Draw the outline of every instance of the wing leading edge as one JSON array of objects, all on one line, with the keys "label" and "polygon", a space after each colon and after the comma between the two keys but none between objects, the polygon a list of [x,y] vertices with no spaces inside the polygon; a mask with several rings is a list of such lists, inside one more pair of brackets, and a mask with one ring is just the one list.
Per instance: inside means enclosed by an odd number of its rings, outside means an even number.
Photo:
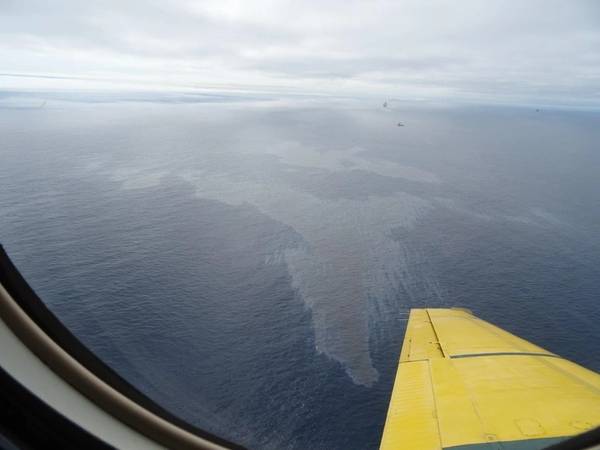
[{"label": "wing leading edge", "polygon": [[412,309],[409,319],[380,448],[382,450],[398,449],[433,450],[449,449],[460,450],[521,450],[540,449],[600,425],[600,375],[579,366],[476,317],[466,310],[452,309]]}]

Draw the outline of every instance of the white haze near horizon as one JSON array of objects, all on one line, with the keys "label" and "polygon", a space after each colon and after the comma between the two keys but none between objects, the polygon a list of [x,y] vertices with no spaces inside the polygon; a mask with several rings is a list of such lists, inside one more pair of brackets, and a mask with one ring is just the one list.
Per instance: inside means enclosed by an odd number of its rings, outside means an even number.
[{"label": "white haze near horizon", "polygon": [[530,104],[597,108],[600,104],[600,3],[586,0],[478,1],[360,1],[348,0],[316,1],[168,0],[92,1],[60,0],[49,2],[38,0],[0,0],[0,90],[223,90],[391,98],[420,102]]}]

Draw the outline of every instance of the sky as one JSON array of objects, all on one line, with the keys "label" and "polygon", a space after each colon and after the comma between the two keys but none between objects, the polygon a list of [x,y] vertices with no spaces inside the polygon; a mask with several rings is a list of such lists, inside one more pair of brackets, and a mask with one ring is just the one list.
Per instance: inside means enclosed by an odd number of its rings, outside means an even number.
[{"label": "sky", "polygon": [[411,101],[560,105],[600,107],[600,2],[593,0],[465,0],[457,1],[253,0],[106,0],[102,1],[58,0],[0,0],[0,90],[68,89],[249,91],[311,95],[390,98]]}]

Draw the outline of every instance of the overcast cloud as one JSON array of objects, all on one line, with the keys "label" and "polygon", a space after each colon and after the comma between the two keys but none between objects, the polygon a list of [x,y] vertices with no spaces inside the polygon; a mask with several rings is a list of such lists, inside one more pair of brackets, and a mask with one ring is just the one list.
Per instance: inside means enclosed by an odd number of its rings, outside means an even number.
[{"label": "overcast cloud", "polygon": [[558,104],[600,107],[600,3],[593,0],[483,1],[316,1],[156,0],[56,1],[0,0],[0,89],[100,89],[236,89],[350,96],[367,96],[416,100]]}]

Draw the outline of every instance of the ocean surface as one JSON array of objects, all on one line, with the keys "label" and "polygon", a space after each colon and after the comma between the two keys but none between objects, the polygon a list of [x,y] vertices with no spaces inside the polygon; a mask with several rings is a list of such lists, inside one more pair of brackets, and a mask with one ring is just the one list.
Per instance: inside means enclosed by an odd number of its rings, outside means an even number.
[{"label": "ocean surface", "polygon": [[465,307],[491,322],[592,369],[600,370],[600,119],[599,113],[546,109],[472,106],[459,108],[423,107],[391,101],[386,109],[378,102],[298,98],[289,100],[223,95],[71,95],[1,92],[0,97],[0,241],[36,292],[74,333],[113,368],[156,401],[193,424],[254,449],[377,449],[409,311],[413,307]]}]

